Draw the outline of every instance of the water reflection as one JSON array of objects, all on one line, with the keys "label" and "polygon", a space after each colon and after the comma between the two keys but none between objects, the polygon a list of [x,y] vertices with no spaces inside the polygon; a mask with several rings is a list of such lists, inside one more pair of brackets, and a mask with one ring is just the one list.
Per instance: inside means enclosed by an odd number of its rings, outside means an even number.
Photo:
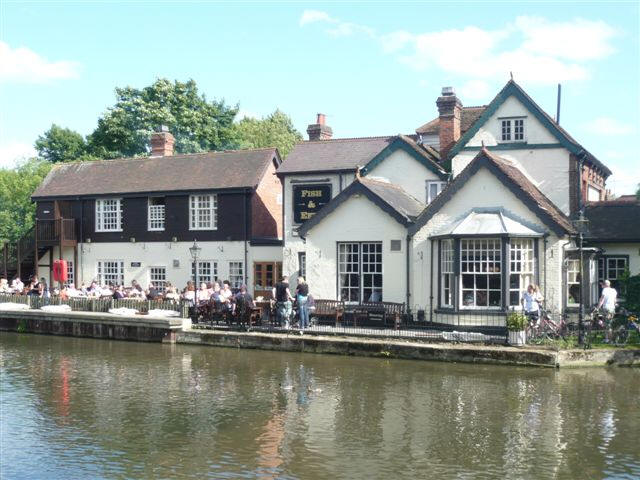
[{"label": "water reflection", "polygon": [[640,476],[637,436],[640,426],[637,407],[640,372],[628,369],[608,369],[556,371],[384,360],[87,340],[3,333],[0,343],[2,427],[0,469],[7,478],[412,478],[428,476],[435,478],[590,478]]}]

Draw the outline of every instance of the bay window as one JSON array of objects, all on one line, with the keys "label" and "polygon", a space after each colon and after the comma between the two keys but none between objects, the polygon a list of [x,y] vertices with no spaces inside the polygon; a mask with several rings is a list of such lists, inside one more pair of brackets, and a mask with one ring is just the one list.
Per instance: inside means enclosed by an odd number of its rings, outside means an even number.
[{"label": "bay window", "polygon": [[516,306],[520,305],[520,298],[529,285],[534,284],[534,244],[533,239],[523,238],[515,238],[510,240],[509,251],[510,259],[509,282],[509,306]]},{"label": "bay window", "polygon": [[476,309],[505,310],[512,306],[519,306],[522,293],[529,284],[534,284],[536,279],[536,239],[500,236],[487,237],[479,236],[467,236],[452,238],[441,238],[439,242],[439,286],[438,299],[440,308],[457,309]]}]

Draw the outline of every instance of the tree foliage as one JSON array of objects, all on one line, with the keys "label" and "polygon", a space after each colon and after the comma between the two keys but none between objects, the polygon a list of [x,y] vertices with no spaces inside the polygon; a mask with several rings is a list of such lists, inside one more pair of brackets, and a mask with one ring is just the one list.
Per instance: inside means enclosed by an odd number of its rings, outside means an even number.
[{"label": "tree foliage", "polygon": [[79,159],[87,153],[87,145],[85,140],[81,134],[70,129],[61,127],[53,123],[51,128],[38,137],[35,143],[35,147],[39,155],[50,162],[55,163]]},{"label": "tree foliage", "polygon": [[0,240],[14,242],[30,230],[34,223],[35,213],[35,203],[32,203],[30,198],[33,192],[42,181],[52,167],[50,162],[35,158],[27,161],[14,169],[0,169]]},{"label": "tree foliage", "polygon": [[126,157],[144,155],[149,151],[151,133],[161,125],[166,125],[175,137],[175,150],[179,153],[189,153],[230,148],[237,144],[233,122],[238,107],[227,107],[223,101],[208,101],[204,95],[199,93],[195,81],[191,80],[185,83],[177,81],[171,82],[166,79],[158,79],[150,86],[140,89],[130,87],[116,88],[116,103],[98,121],[97,129],[88,137],[89,152],[100,158]]},{"label": "tree foliage", "polygon": [[278,109],[268,116],[260,120],[252,118],[244,118],[235,125],[240,148],[248,148],[277,147],[283,159],[288,154],[296,143],[302,140],[302,135],[295,129],[289,116]]}]

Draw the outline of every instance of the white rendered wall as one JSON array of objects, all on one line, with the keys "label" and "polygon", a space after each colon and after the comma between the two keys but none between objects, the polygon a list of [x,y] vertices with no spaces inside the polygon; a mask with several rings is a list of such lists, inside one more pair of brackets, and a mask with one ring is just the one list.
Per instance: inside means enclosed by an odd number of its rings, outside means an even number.
[{"label": "white rendered wall", "polygon": [[312,174],[290,175],[286,176],[284,180],[284,203],[285,207],[284,214],[284,230],[285,246],[282,250],[283,274],[291,276],[290,280],[295,284],[299,268],[298,261],[298,254],[306,250],[303,240],[293,232],[300,226],[293,223],[293,185],[305,184],[305,182],[331,185],[331,192],[332,198],[336,196],[354,180],[354,174],[336,173],[328,174]]},{"label": "white rendered wall", "polygon": [[604,243],[595,245],[603,250],[603,255],[629,255],[629,270],[631,275],[636,275],[640,274],[640,243]]},{"label": "white rendered wall", "polygon": [[377,177],[387,180],[394,184],[401,186],[405,191],[422,203],[426,203],[426,180],[441,180],[438,176],[419,162],[412,156],[403,150],[397,149],[370,172],[367,174],[367,178]]},{"label": "white rendered wall", "polygon": [[[316,298],[337,299],[337,242],[364,241],[368,242],[381,241],[383,245],[383,301],[406,302],[406,228],[366,198],[361,196],[348,199],[307,234],[307,278],[311,293]],[[390,252],[390,240],[401,240],[401,251]]]},{"label": "white rendered wall", "polygon": [[[558,144],[558,141],[537,118],[522,105],[519,100],[512,96],[507,99],[468,142],[465,146],[481,147],[482,143],[493,153],[504,158],[517,161],[521,169],[546,196],[551,200],[565,213],[569,214],[569,166],[570,152],[563,147],[535,149],[527,148],[527,144]],[[511,150],[498,150],[490,148],[501,143],[501,120],[505,117],[525,117],[525,135],[526,145],[522,143],[522,148]],[[452,171],[454,176],[458,175],[479,152],[463,150],[452,159]]]},{"label": "white rendered wall", "polygon": [[[130,285],[135,278],[144,287],[149,283],[149,267],[166,267],[167,281],[182,289],[191,276],[191,258],[189,250],[192,242],[163,242],[117,243],[87,243],[79,245],[78,263],[80,264],[76,271],[80,273],[78,281],[88,283],[96,278],[98,260],[123,260],[124,264],[125,285]],[[198,261],[217,261],[217,277],[221,280],[229,279],[229,262],[244,262],[244,242],[239,241],[231,242],[198,242],[202,250]],[[246,272],[248,279],[247,283],[252,291],[253,279],[253,261],[282,261],[282,246],[253,246],[248,245]],[[141,267],[131,267],[131,262],[141,262]],[[179,262],[178,268],[173,266],[175,260]]]},{"label": "white rendered wall", "polygon": [[[427,307],[430,302],[430,244],[428,237],[435,234],[463,217],[474,208],[503,208],[516,218],[536,225],[538,230],[548,230],[541,220],[495,177],[486,168],[481,168],[427,223],[413,238],[413,249],[411,262],[412,274],[412,306]],[[547,244],[547,296],[550,308],[561,309],[562,297],[562,253],[561,246],[566,242],[550,234]],[[435,247],[433,258],[434,263],[433,274],[434,308],[437,303],[437,267],[438,255]],[[543,245],[541,240],[539,247],[540,257],[540,283],[543,284]]]}]

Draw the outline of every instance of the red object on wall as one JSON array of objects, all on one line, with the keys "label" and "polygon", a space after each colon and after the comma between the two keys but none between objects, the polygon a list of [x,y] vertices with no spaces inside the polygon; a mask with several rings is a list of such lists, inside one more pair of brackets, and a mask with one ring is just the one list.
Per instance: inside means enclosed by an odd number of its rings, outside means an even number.
[{"label": "red object on wall", "polygon": [[67,261],[65,260],[55,260],[53,266],[53,275],[54,281],[63,283],[68,280]]}]

